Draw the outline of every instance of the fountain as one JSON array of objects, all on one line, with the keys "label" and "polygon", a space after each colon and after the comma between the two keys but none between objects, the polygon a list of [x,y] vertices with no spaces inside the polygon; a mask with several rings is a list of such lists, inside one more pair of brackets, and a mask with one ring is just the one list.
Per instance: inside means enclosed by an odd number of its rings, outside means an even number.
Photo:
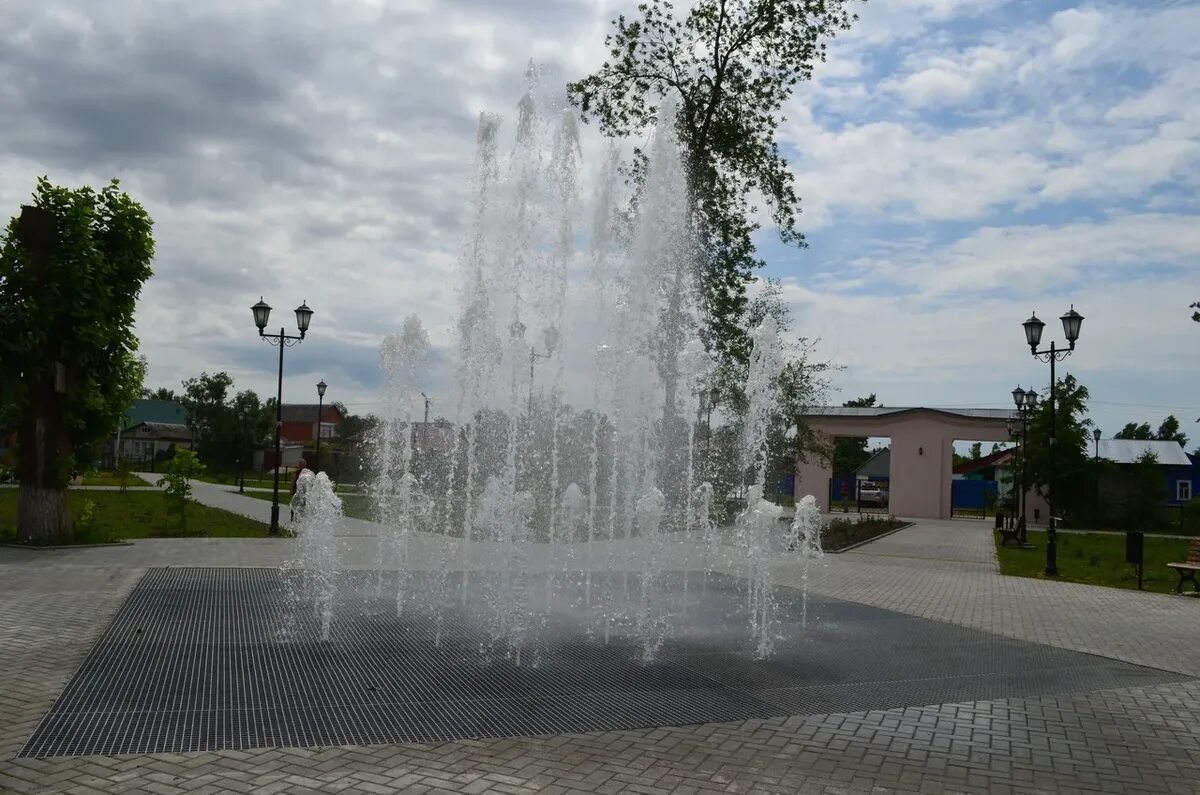
[{"label": "fountain", "polygon": [[451,626],[476,630],[483,658],[538,665],[550,626],[566,612],[598,642],[620,638],[643,663],[652,663],[669,637],[688,631],[691,603],[708,593],[710,573],[739,576],[744,598],[736,601],[755,657],[770,657],[780,633],[772,570],[786,544],[798,540],[804,567],[819,554],[819,515],[799,514],[789,536],[780,506],[766,499],[767,437],[778,410],[778,377],[785,363],[779,332],[771,318],[754,330],[738,465],[747,474],[745,507],[729,529],[721,526],[725,499],[699,474],[710,469],[697,445],[701,401],[713,364],[700,338],[701,315],[684,167],[667,106],[645,151],[645,176],[632,218],[620,211],[618,156],[611,149],[599,171],[585,170],[577,120],[569,110],[550,118],[539,113],[533,85],[520,101],[511,144],[502,155],[502,119],[480,115],[474,205],[464,245],[457,336],[458,373],[452,426],[431,440],[427,425],[416,435],[412,408],[422,386],[429,341],[416,317],[382,343],[385,404],[374,442],[374,477],[367,487],[380,525],[374,591],[377,605],[392,599],[396,615],[429,622],[431,646],[440,648]]}]

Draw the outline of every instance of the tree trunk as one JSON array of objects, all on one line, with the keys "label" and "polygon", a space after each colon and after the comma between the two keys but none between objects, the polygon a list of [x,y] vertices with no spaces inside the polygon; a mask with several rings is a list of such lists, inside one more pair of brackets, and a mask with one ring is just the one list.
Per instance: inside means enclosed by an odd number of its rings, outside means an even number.
[{"label": "tree trunk", "polygon": [[60,410],[52,364],[50,374],[31,380],[35,411],[18,427],[19,447],[18,470],[20,482],[17,522],[19,540],[24,543],[46,545],[71,543],[72,538],[72,523],[66,499],[66,473],[62,471],[65,462],[69,460],[70,448],[65,430],[59,418]]},{"label": "tree trunk", "polygon": [[19,489],[18,508],[18,539],[23,543],[45,545],[70,543],[72,539],[72,525],[66,499],[66,490],[62,488],[39,488],[33,485],[22,484]]},{"label": "tree trunk", "polygon": [[[69,388],[67,370],[60,362],[65,351],[58,341],[64,338],[62,329],[51,329],[33,365],[26,365],[21,375],[27,386],[26,402],[18,428],[18,455],[17,470],[20,483],[17,520],[18,539],[25,543],[48,545],[69,543],[72,539],[72,523],[66,499],[67,467],[71,452],[68,426],[64,421],[64,396]],[[33,292],[43,302],[53,298],[52,286],[58,283],[55,272],[57,245],[56,219],[52,213],[42,208],[23,206],[18,222],[18,231],[29,254],[34,272]]]}]

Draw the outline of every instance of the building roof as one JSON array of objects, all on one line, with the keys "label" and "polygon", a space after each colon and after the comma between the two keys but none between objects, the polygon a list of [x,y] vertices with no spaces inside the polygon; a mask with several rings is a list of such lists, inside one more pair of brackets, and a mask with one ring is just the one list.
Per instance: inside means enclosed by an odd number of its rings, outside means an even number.
[{"label": "building roof", "polygon": [[885,458],[888,470],[890,473],[890,446],[877,450],[861,465],[855,471],[855,475],[865,473],[874,468],[874,466],[880,464]]},{"label": "building roof", "polygon": [[127,427],[145,422],[186,425],[186,413],[183,406],[179,402],[169,400],[135,399],[126,414],[125,426]]},{"label": "building roof", "polygon": [[183,424],[148,422],[140,422],[124,430],[130,431],[138,427],[146,427],[154,438],[162,440],[175,441],[191,441],[192,433],[189,427]]},{"label": "building roof", "polygon": [[910,407],[815,407],[805,411],[803,416],[819,417],[860,418],[874,418],[914,412],[930,412],[969,418],[971,419],[1004,420],[1017,416],[1014,410],[1000,409]]},{"label": "building roof", "polygon": [[966,475],[984,469],[1005,464],[1014,453],[1015,447],[994,452],[982,457],[964,462],[953,467],[953,474]]},{"label": "building roof", "polygon": [[1147,440],[1101,439],[1098,448],[1098,457],[1120,464],[1133,464],[1147,451],[1154,453],[1159,464],[1174,466],[1191,466],[1191,461],[1181,445],[1177,442],[1166,440]]},{"label": "building roof", "polygon": [[342,416],[334,403],[325,403],[323,404],[282,404],[282,420],[286,422],[314,422],[320,408],[322,415],[331,410],[337,412],[339,417]]}]

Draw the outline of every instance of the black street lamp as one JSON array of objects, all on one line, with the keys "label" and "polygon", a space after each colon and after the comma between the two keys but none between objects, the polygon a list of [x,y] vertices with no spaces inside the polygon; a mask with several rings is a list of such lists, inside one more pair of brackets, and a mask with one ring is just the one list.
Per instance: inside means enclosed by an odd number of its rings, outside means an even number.
[{"label": "black street lamp", "polygon": [[[530,348],[529,358],[530,366],[530,388],[528,402],[528,413],[532,424],[535,365],[537,359],[551,359],[559,341],[559,333],[554,326],[548,326],[543,332],[543,336],[546,353],[538,353],[532,344]],[[523,325],[521,329],[523,334]]]},{"label": "black street lamp", "polygon": [[1093,429],[1093,437],[1095,445],[1094,452],[1094,459],[1093,463],[1095,475],[1095,481],[1094,490],[1096,513],[1096,522],[1098,523],[1100,519],[1100,501],[1099,486],[1100,474],[1098,462],[1098,445],[1103,433],[1098,427]]},{"label": "black street lamp", "polygon": [[281,463],[282,390],[283,356],[284,348],[299,344],[305,337],[310,324],[313,311],[304,303],[295,309],[296,321],[299,332],[298,336],[287,335],[283,326],[278,334],[266,334],[265,329],[272,308],[261,299],[251,308],[260,337],[272,345],[276,345],[280,348],[278,370],[275,439],[275,468],[271,518],[269,533],[274,535],[279,533],[279,478]]},{"label": "black street lamp", "polygon": [[[1019,515],[1018,522],[1019,539],[1021,544],[1027,543],[1027,488],[1026,484],[1027,464],[1027,457],[1028,417],[1037,406],[1037,393],[1033,390],[1024,390],[1019,386],[1011,392],[1014,403],[1018,410],[1021,422],[1021,427],[1019,449],[1020,454],[1019,499],[1019,505],[1016,509]],[[1012,423],[1010,431],[1015,431],[1015,423]]]},{"label": "black street lamp", "polygon": [[1058,349],[1052,340],[1049,349],[1042,351],[1038,350],[1045,324],[1034,315],[1022,324],[1033,356],[1050,364],[1049,457],[1047,500],[1049,513],[1047,533],[1046,576],[1057,576],[1056,541],[1056,521],[1054,505],[1056,416],[1056,386],[1055,365],[1057,361],[1063,360],[1074,351],[1084,317],[1074,310],[1072,305],[1071,309],[1060,318],[1069,347],[1065,349]]},{"label": "black street lamp", "polygon": [[244,493],[244,477],[246,466],[245,454],[249,445],[248,439],[249,435],[246,429],[247,412],[243,409],[238,411],[237,415],[239,424],[238,455],[238,482],[239,484],[238,493]]},{"label": "black street lamp", "polygon": [[319,398],[316,427],[315,433],[316,441],[314,455],[314,461],[312,469],[314,473],[320,472],[319,465],[319,460],[321,444],[321,427],[323,416],[323,399],[328,385],[322,380],[316,384]]}]

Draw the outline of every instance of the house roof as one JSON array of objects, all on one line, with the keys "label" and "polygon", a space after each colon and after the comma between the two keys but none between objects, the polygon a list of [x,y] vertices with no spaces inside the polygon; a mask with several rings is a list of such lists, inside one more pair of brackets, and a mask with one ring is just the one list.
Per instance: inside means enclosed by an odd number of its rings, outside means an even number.
[{"label": "house roof", "polygon": [[130,431],[138,427],[145,427],[150,430],[152,436],[156,439],[174,441],[191,441],[192,437],[191,431],[186,425],[171,423],[141,422],[129,427],[125,431]]},{"label": "house roof", "polygon": [[335,404],[327,403],[323,404],[283,404],[281,413],[284,422],[314,422],[320,408],[323,418],[325,413],[332,410],[341,415]]},{"label": "house roof", "polygon": [[183,406],[179,402],[169,400],[135,399],[126,414],[125,426],[127,427],[145,422],[186,425],[186,413]]},{"label": "house roof", "polygon": [[966,475],[986,468],[1000,465],[1006,463],[1009,458],[1014,454],[1015,448],[1011,448],[991,453],[982,457],[964,462],[953,467],[953,474]]},{"label": "house roof", "polygon": [[937,413],[973,419],[998,420],[1006,420],[1017,415],[1013,410],[1001,409],[912,407],[815,407],[805,411],[803,416],[850,418],[854,417],[871,418],[895,415],[907,413],[926,412]]},{"label": "house roof", "polygon": [[1158,464],[1173,466],[1191,466],[1191,461],[1181,445],[1177,442],[1166,440],[1147,440],[1103,439],[1099,441],[1098,452],[1099,457],[1120,464],[1133,464],[1148,451],[1156,455]]},{"label": "house roof", "polygon": [[876,451],[861,465],[855,471],[855,475],[862,473],[870,468],[882,458],[886,456],[890,462],[890,447],[885,447]]}]

